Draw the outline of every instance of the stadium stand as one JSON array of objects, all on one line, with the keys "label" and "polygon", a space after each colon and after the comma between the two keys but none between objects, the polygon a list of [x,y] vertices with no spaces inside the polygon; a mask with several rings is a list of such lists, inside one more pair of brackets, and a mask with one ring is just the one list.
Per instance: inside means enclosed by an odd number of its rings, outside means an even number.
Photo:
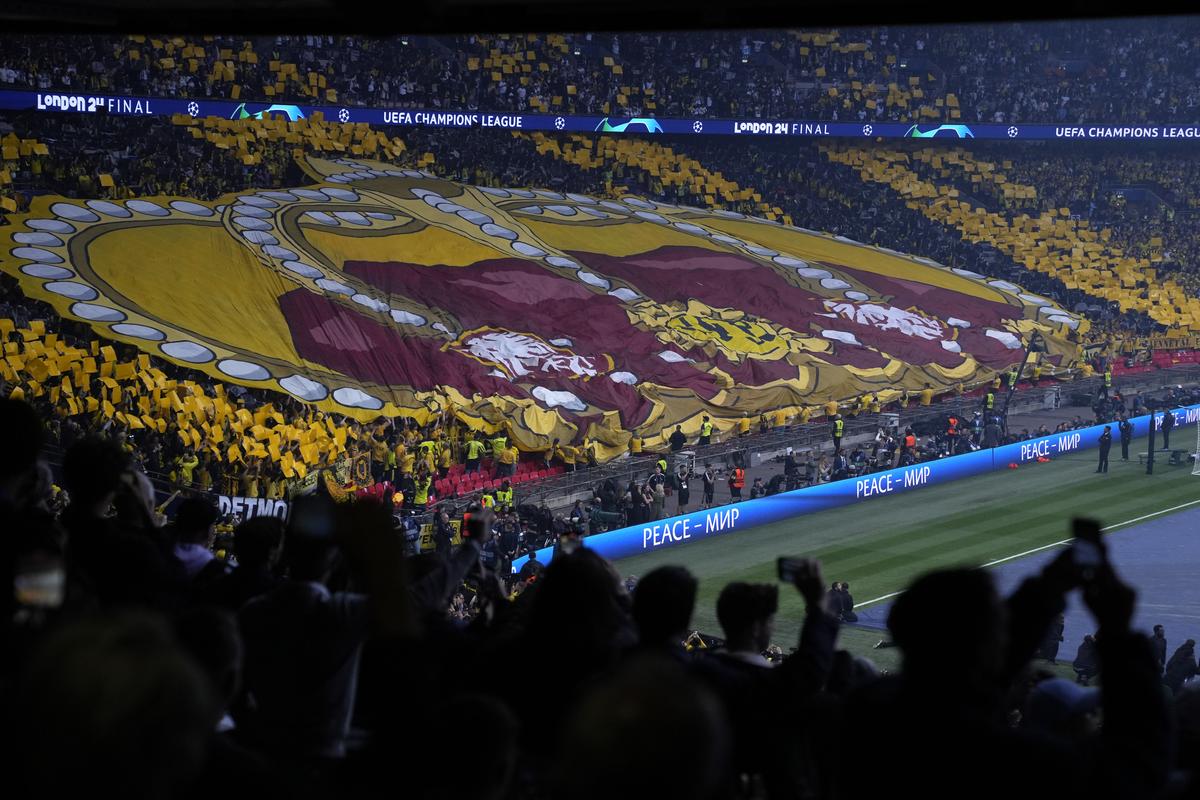
[{"label": "stadium stand", "polygon": [[[1156,19],[1114,19],[1089,27],[1086,36],[1071,24],[848,28],[822,31],[753,31],[657,34],[644,33],[405,37],[402,45],[367,37],[319,36],[240,37],[100,36],[54,37],[50,46],[40,37],[9,37],[0,67],[0,86],[42,89],[74,89],[176,97],[226,97],[241,100],[310,99],[340,103],[483,110],[602,113],[625,116],[776,117],[811,119],[1014,121],[1036,119],[1063,123],[1116,118],[1137,122],[1191,122],[1200,97],[1194,83],[1195,59],[1188,46],[1200,33],[1193,20],[1173,20],[1168,34]],[[1131,59],[1129,53],[1158,52],[1157,58]]]},{"label": "stadium stand", "polygon": [[[663,517],[666,477],[684,471],[698,497],[702,463],[768,479],[773,493],[1047,435],[1016,414],[1049,409],[1061,433],[1139,413],[1152,392],[1170,406],[1200,400],[1196,157],[1184,148],[842,143],[385,128],[320,119],[141,118],[0,112],[0,506],[2,595],[0,705],[13,712],[3,745],[16,789],[57,798],[101,790],[154,799],[225,794],[446,798],[866,798],[888,794],[1151,798],[1192,797],[1198,781],[1184,688],[1173,716],[1159,676],[1167,659],[1131,628],[1136,595],[1107,565],[1087,573],[1065,554],[1002,599],[984,570],[938,570],[900,592],[886,625],[904,660],[891,676],[837,648],[838,627],[856,608],[806,559],[783,588],[734,582],[713,598],[724,641],[694,631],[698,580],[684,568],[658,568],[631,587],[578,536]],[[569,114],[876,120],[1195,121],[1200,23],[1128,19],[1108,22],[709,33],[370,37],[0,36],[0,88]],[[1099,637],[1091,643],[1100,689],[1054,684],[1028,666],[1071,591],[1082,588]],[[537,359],[479,348],[458,394],[453,348],[542,325]],[[563,371],[585,363],[588,381],[550,376],[533,402],[506,389],[529,368]],[[765,636],[782,604],[805,610],[787,657]],[[369,372],[419,340],[429,353],[384,376]],[[207,345],[157,350],[186,325],[205,327]],[[571,275],[520,272],[508,245]],[[553,544],[555,560],[510,573],[512,559]],[[241,259],[277,281],[234,280]],[[1189,667],[1190,651],[1171,659],[1172,693]],[[802,304],[797,284],[822,302],[764,332]],[[844,423],[845,461],[829,447],[835,418]],[[279,239],[323,241],[302,260]],[[256,501],[287,501],[290,520],[278,521]],[[314,296],[328,305],[284,312],[283,304]],[[404,336],[370,339],[364,320]],[[498,297],[542,300],[507,312]],[[810,343],[775,359],[779,340]],[[864,732],[891,743],[864,754]],[[1100,736],[1083,713],[1102,709]],[[304,340],[285,323],[311,321]]]}]

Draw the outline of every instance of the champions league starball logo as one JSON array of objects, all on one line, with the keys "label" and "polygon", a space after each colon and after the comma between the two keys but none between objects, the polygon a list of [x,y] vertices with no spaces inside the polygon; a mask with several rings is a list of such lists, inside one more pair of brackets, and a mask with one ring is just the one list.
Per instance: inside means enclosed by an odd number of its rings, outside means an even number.
[{"label": "champions league starball logo", "polygon": [[967,125],[959,124],[944,124],[927,131],[922,130],[919,125],[912,125],[904,135],[907,138],[975,138],[973,133]]},{"label": "champions league starball logo", "polygon": [[271,114],[280,113],[286,115],[289,121],[294,121],[305,119],[305,115],[301,109],[295,105],[272,104],[257,111],[248,111],[246,102],[237,107],[230,119],[269,119]]},{"label": "champions league starball logo", "polygon": [[651,133],[663,133],[662,128],[658,121],[652,118],[633,118],[621,123],[613,123],[606,117],[594,128],[598,132],[615,133],[634,132],[640,128],[640,132]]}]

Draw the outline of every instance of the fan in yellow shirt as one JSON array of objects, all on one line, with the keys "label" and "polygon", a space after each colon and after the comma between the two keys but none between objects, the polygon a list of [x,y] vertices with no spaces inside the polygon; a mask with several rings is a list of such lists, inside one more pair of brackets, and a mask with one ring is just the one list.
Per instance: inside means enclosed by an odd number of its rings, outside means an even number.
[{"label": "fan in yellow shirt", "polygon": [[569,444],[561,444],[559,439],[554,439],[554,446],[555,454],[564,464],[567,471],[575,471],[576,467],[576,449]]},{"label": "fan in yellow shirt", "polygon": [[516,464],[519,456],[519,452],[515,446],[508,446],[500,450],[497,457],[497,462],[496,477],[507,477],[515,474]]}]

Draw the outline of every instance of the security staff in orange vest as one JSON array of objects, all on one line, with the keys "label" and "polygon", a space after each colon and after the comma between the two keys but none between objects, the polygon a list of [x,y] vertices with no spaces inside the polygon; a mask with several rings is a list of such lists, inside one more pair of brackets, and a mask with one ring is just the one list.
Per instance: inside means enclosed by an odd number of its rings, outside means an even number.
[{"label": "security staff in orange vest", "polygon": [[745,485],[745,470],[741,467],[736,467],[729,477],[729,485],[731,496],[731,500],[736,502],[742,500],[742,490]]},{"label": "security staff in orange vest", "polygon": [[840,453],[842,440],[844,431],[844,421],[840,414],[834,414],[832,421],[832,435],[835,454]]},{"label": "security staff in orange vest", "polygon": [[956,415],[952,414],[948,417],[947,426],[947,436],[950,454],[953,455],[957,453],[959,438],[959,426],[960,422]]}]

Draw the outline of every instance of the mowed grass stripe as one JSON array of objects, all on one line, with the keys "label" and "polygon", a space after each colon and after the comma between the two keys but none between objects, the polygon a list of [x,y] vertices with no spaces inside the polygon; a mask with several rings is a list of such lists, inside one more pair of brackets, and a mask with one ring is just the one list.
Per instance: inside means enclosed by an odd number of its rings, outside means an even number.
[{"label": "mowed grass stripe", "polygon": [[[715,598],[726,583],[736,580],[775,582],[775,558],[781,555],[806,555],[821,559],[827,580],[849,580],[858,599],[868,599],[900,590],[916,576],[931,569],[954,565],[977,565],[1069,538],[1068,521],[1072,516],[1093,515],[1107,525],[1158,511],[1200,497],[1200,485],[1185,466],[1158,465],[1154,476],[1146,476],[1138,462],[1113,461],[1108,476],[1095,476],[1095,450],[1038,465],[1027,465],[1016,471],[974,477],[906,495],[876,498],[842,508],[799,517],[725,538],[717,538],[621,560],[617,565],[623,574],[643,574],[656,566],[669,563],[685,564],[701,579],[695,625],[716,632]],[[802,619],[802,602],[785,588],[780,595],[780,642],[790,641],[789,627]],[[1145,451],[1144,441],[1132,443],[1131,452]]]}]

